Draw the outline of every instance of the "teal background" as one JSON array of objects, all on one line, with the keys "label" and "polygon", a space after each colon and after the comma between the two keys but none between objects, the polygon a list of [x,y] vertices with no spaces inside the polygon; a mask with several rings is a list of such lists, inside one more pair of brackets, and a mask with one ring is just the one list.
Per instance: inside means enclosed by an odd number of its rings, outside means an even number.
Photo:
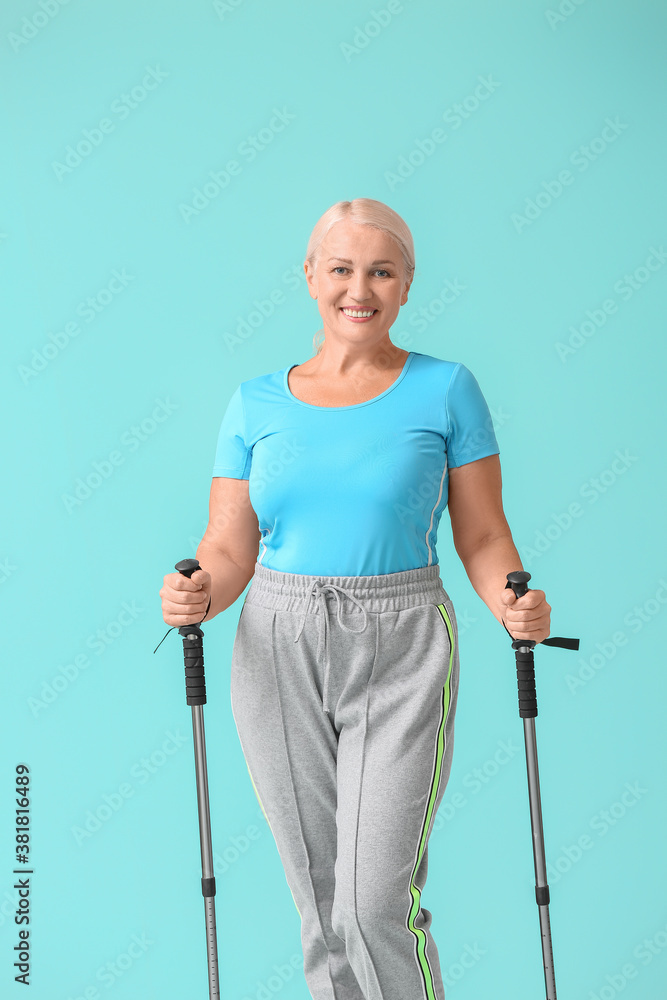
[{"label": "teal background", "polygon": [[[194,554],[207,523],[209,486],[219,422],[238,382],[308,359],[321,320],[301,274],[307,240],[318,217],[337,200],[365,196],[385,201],[404,217],[415,238],[417,269],[409,299],[389,335],[401,347],[465,363],[477,377],[496,420],[507,516],[525,565],[552,605],[552,633],[582,638],[579,653],[538,648],[538,740],[557,982],[561,998],[656,1000],[666,996],[664,629],[667,589],[664,518],[665,98],[667,9],[650,1],[531,2],[363,3],[109,3],[7,0],[0,13],[2,131],[0,241],[4,379],[1,582],[4,649],[0,800],[0,990],[6,998],[25,995],[14,981],[13,784],[16,763],[30,765],[32,805],[31,994],[37,1000],[205,997],[207,988],[190,712],[184,700],[181,642],[175,630],[152,655],[165,630],[158,591],[177,560]],[[438,545],[441,575],[459,616],[462,672],[453,770],[430,842],[429,877],[423,892],[451,998],[544,996],[521,723],[517,713],[514,659],[506,634],[476,595],[451,544],[449,519],[443,516]],[[221,979],[226,998],[303,1000],[309,996],[302,971],[299,921],[272,837],[254,796],[228,702],[230,655],[242,598],[206,628],[207,730]],[[276,108],[292,116],[251,161],[242,143],[268,127]],[[234,158],[241,170],[188,217],[196,193]],[[278,289],[285,299],[243,337],[238,324]],[[81,503],[66,506],[77,482],[108,462],[101,483]],[[87,131],[100,141],[67,170],[58,167]],[[108,796],[107,818],[87,838],[77,833]],[[466,287],[448,305],[433,307],[447,281]],[[120,106],[152,67],[152,87]],[[474,106],[470,96],[489,77],[494,89]],[[467,970],[458,961],[468,946],[480,956]],[[600,141],[607,118],[618,123],[612,141]],[[501,740],[517,751],[494,763]],[[105,293],[116,270],[127,284]],[[437,127],[447,138],[427,143]]]}]

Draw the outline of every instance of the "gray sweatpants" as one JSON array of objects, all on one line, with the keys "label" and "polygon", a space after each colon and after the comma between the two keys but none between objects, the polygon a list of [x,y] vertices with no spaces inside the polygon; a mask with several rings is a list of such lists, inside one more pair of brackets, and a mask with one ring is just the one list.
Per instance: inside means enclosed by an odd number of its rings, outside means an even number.
[{"label": "gray sweatpants", "polygon": [[379,576],[318,577],[271,570],[257,563],[238,623],[231,664],[232,711],[253,786],[276,843],[290,890],[300,916],[305,980],[315,1000],[445,1000],[437,946],[430,932],[432,914],[419,902],[427,875],[427,841],[450,774],[459,676],[458,639],[454,608],[440,581],[438,564]]}]

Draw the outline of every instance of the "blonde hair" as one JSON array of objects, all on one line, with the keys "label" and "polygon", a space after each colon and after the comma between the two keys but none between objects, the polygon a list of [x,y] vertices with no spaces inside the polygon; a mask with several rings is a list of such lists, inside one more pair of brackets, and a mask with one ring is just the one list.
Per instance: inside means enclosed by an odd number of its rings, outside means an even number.
[{"label": "blonde hair", "polygon": [[[372,226],[387,233],[398,245],[403,261],[405,280],[411,279],[415,270],[414,246],[411,232],[404,220],[394,210],[384,203],[370,198],[357,198],[350,201],[340,201],[331,206],[320,218],[313,229],[307,246],[306,259],[315,272],[319,263],[322,242],[333,225],[346,219],[354,223]],[[324,343],[324,330],[320,328],[314,336],[313,345],[316,355],[320,353]]]}]

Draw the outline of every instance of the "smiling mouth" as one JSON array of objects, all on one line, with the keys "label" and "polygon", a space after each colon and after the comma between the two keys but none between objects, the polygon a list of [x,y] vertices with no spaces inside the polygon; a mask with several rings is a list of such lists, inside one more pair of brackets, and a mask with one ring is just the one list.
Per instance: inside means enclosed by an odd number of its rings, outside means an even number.
[{"label": "smiling mouth", "polygon": [[344,314],[352,317],[353,318],[369,318],[377,312],[377,309],[361,309],[344,307],[340,307],[340,309]]}]

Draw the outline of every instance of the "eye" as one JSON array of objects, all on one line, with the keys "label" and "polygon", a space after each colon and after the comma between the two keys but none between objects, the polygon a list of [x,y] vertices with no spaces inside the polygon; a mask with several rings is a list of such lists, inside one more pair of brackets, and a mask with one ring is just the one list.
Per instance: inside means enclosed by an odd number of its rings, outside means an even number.
[{"label": "eye", "polygon": [[[379,268],[372,272],[376,274],[381,273],[387,276],[391,276],[387,270],[383,268]],[[338,265],[340,266],[335,266],[332,270],[332,272],[337,272],[341,270],[349,270],[342,265]]]}]

